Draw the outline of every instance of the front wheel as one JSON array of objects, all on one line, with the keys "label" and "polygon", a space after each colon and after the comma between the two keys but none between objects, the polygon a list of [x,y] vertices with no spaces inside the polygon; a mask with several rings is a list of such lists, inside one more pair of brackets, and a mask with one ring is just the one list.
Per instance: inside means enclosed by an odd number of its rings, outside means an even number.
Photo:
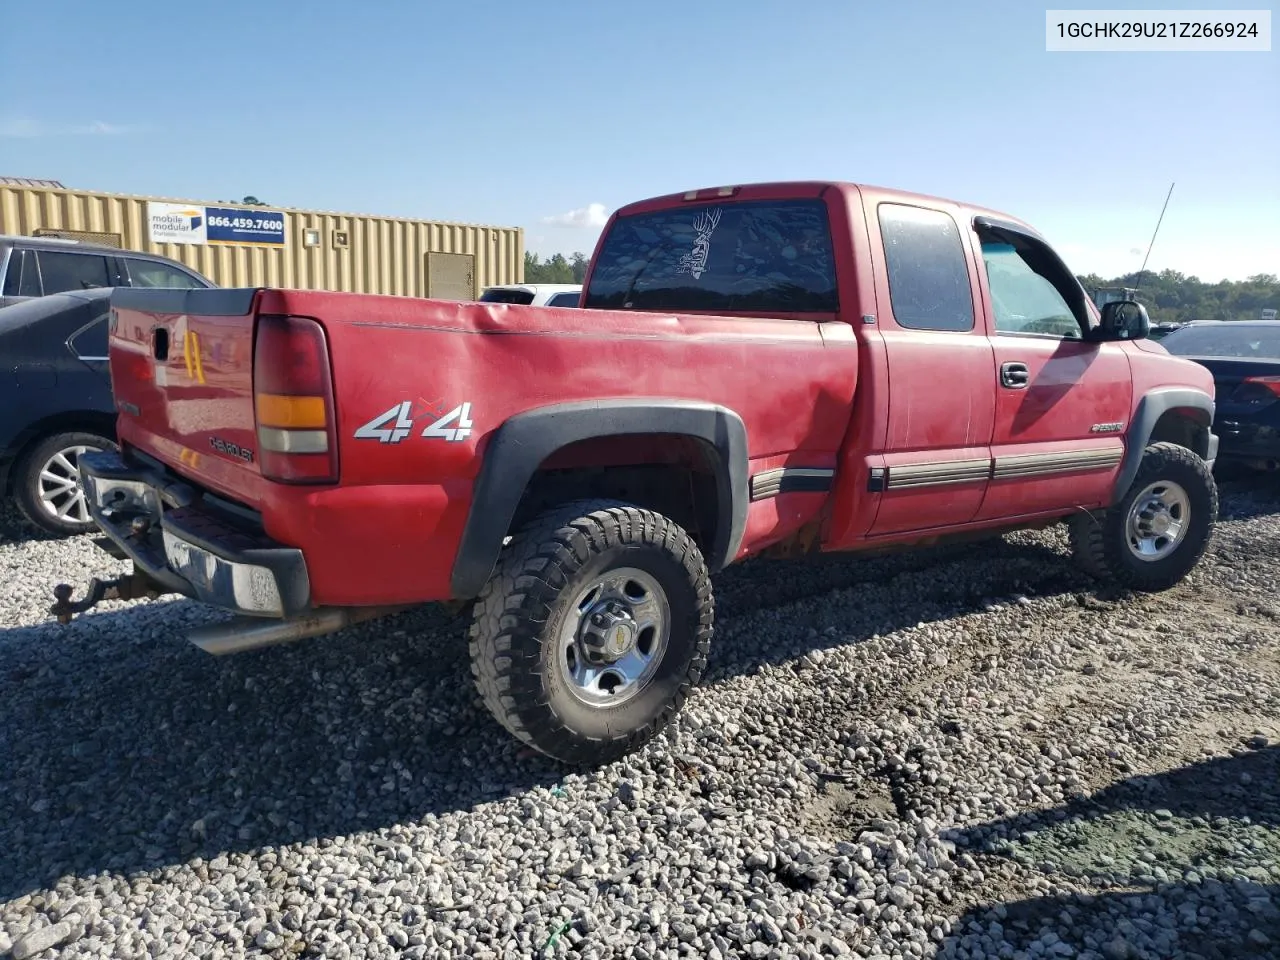
[{"label": "front wheel", "polygon": [[1069,523],[1071,544],[1077,560],[1087,572],[1114,584],[1140,591],[1160,591],[1178,584],[1200,560],[1212,535],[1218,512],[1218,490],[1209,466],[1191,450],[1165,441],[1147,447],[1132,485],[1120,501],[1101,514],[1073,517]]},{"label": "front wheel", "polygon": [[78,473],[78,459],[84,453],[115,449],[112,441],[98,434],[78,431],[55,434],[42,440],[24,454],[16,466],[14,481],[15,500],[21,511],[30,522],[50,533],[61,536],[82,534],[96,530]]},{"label": "front wheel", "polygon": [[713,624],[713,599],[708,570],[697,546],[685,530],[663,515],[622,502],[597,500],[569,504],[538,517],[514,537],[474,607],[470,647],[474,679],[488,709],[518,739],[553,758],[573,764],[600,764],[631,752],[656,736],[672,719],[705,669]]}]

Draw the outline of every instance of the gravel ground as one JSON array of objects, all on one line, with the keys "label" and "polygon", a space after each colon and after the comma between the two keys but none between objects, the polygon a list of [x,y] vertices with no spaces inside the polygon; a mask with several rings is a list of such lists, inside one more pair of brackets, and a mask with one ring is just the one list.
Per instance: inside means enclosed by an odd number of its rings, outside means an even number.
[{"label": "gravel ground", "polygon": [[1159,597],[1110,593],[1074,572],[1061,531],[1019,534],[982,546],[872,559],[743,565],[718,579],[719,626],[709,675],[670,732],[633,757],[588,774],[566,772],[520,749],[481,709],[469,683],[460,621],[426,610],[289,647],[215,660],[181,641],[182,630],[211,616],[186,600],[108,604],[66,629],[47,622],[51,585],[119,568],[88,542],[30,539],[1,519],[0,573],[11,587],[0,612],[0,953],[28,956],[636,957],[1274,957],[1280,955],[1280,488],[1272,482],[1223,485],[1223,519],[1209,556],[1187,582]]}]

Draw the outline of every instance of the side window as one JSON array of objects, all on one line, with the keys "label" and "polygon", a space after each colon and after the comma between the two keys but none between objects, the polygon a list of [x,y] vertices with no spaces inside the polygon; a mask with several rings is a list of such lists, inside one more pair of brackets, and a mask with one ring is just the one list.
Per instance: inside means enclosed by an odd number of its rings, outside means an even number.
[{"label": "side window", "polygon": [[106,258],[100,255],[41,250],[38,255],[45,295],[92,288],[110,286]]},{"label": "side window", "polygon": [[575,308],[579,306],[580,296],[578,293],[561,293],[555,295],[549,299],[547,305],[553,307],[570,307]]},{"label": "side window", "polygon": [[130,285],[134,287],[161,288],[176,288],[187,289],[203,287],[195,278],[186,272],[164,263],[130,258],[126,257],[125,261],[130,279]]},{"label": "side window", "polygon": [[70,341],[71,348],[75,355],[82,359],[102,359],[108,356],[108,314],[105,313],[90,324],[74,334]]},{"label": "side window", "polygon": [[1067,339],[1082,339],[1081,325],[1068,302],[1052,281],[1033,266],[1034,254],[1030,247],[1025,253],[1011,244],[983,237],[981,245],[995,321],[995,328],[998,333],[1043,335]]},{"label": "side window", "polygon": [[7,297],[41,297],[39,273],[34,254],[24,250],[14,249],[10,257],[3,290],[0,294]]},{"label": "side window", "polygon": [[886,260],[892,312],[899,326],[912,329],[959,332],[971,331],[974,326],[972,295],[966,259],[959,231],[953,219],[943,212],[884,202],[877,208]]}]

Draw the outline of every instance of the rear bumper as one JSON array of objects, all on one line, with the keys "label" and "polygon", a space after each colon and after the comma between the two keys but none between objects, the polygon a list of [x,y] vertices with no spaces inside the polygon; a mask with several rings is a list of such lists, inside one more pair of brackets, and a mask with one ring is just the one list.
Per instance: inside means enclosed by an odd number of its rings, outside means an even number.
[{"label": "rear bumper", "polygon": [[1268,424],[1239,420],[1223,419],[1214,426],[1221,438],[1219,456],[1223,460],[1280,460],[1280,428]]},{"label": "rear bumper", "polygon": [[262,617],[292,617],[311,608],[311,586],[302,551],[276,543],[264,535],[249,531],[199,506],[199,493],[190,486],[172,481],[142,465],[126,462],[118,452],[83,454],[79,468],[91,514],[103,533],[144,572],[167,589],[200,601],[246,615]]}]

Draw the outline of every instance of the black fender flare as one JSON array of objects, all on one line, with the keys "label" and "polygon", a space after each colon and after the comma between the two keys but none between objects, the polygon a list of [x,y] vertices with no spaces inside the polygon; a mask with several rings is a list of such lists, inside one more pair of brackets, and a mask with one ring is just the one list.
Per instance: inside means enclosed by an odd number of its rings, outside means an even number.
[{"label": "black fender flare", "polygon": [[1172,409],[1185,409],[1197,411],[1201,416],[1197,418],[1206,429],[1208,436],[1208,450],[1195,452],[1211,465],[1216,456],[1218,439],[1211,430],[1215,409],[1215,401],[1208,393],[1191,388],[1164,388],[1151,391],[1141,398],[1129,427],[1125,454],[1113,487],[1112,502],[1118,501],[1127,491],[1138,471],[1144,451],[1161,417]]},{"label": "black fender flare", "polygon": [[719,509],[715,540],[705,561],[714,573],[735,559],[745,530],[749,493],[747,434],[742,419],[727,407],[695,401],[629,398],[562,403],[537,408],[512,416],[494,431],[485,449],[483,462],[473,489],[473,499],[451,572],[451,591],[455,600],[477,597],[492,574],[524,491],[541,463],[555,451],[574,442],[601,437],[654,433],[686,435],[706,442],[717,452],[716,481]]}]

